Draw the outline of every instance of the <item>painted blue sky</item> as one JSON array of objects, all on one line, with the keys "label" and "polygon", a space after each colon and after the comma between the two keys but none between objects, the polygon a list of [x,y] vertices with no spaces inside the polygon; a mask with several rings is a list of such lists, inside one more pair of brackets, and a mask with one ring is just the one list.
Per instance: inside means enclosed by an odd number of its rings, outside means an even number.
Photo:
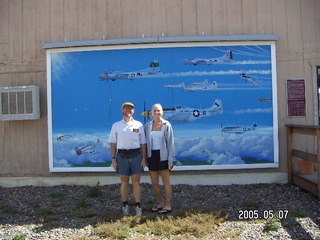
[{"label": "painted blue sky", "polygon": [[[134,118],[142,122],[148,121],[140,115],[145,110],[149,110],[153,104],[159,102],[165,108],[171,108],[175,106],[182,106],[197,109],[204,109],[212,106],[216,99],[221,99],[223,107],[223,114],[216,116],[202,118],[193,122],[181,123],[171,121],[177,138],[180,142],[177,147],[180,155],[187,154],[181,142],[189,142],[196,138],[207,139],[208,143],[213,136],[222,137],[221,127],[234,126],[244,126],[249,127],[254,123],[258,124],[257,130],[246,133],[244,137],[253,136],[258,139],[262,137],[269,138],[268,146],[273,145],[273,112],[272,101],[260,101],[256,99],[272,99],[271,45],[246,45],[242,46],[215,46],[181,47],[107,50],[51,53],[52,128],[53,136],[75,132],[80,136],[87,135],[91,142],[95,141],[92,136],[108,135],[112,124],[122,118],[121,111],[121,104],[126,101],[131,101],[136,105]],[[147,68],[152,60],[159,62],[161,74],[133,79],[102,80],[98,79],[100,74],[111,71],[133,72]],[[206,65],[190,65],[184,64],[183,60],[191,57],[208,58],[221,58],[228,49],[233,52],[234,61],[230,63]],[[208,91],[185,91],[181,88],[165,88],[164,85],[176,85],[183,82],[187,85],[206,80],[210,82],[216,81],[218,86],[216,90]],[[247,82],[239,75],[243,71],[259,84]],[[209,154],[202,149],[203,155],[208,154],[208,159],[212,159],[217,150],[210,149]],[[273,161],[273,150],[267,154],[267,158]],[[242,138],[244,134],[233,137],[233,139]],[[261,155],[261,153],[252,153],[252,155]],[[238,149],[233,156],[237,156]],[[234,160],[239,163],[241,159]],[[225,137],[230,139],[230,135]]]}]

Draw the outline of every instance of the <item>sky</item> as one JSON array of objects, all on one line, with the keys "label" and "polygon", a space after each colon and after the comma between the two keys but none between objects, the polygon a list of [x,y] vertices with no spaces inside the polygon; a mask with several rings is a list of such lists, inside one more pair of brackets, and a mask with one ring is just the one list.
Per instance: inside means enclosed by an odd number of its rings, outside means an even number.
[{"label": "sky", "polygon": [[[163,48],[129,49],[86,51],[56,52],[51,54],[52,132],[54,150],[53,155],[55,167],[64,166],[72,167],[74,162],[98,162],[109,161],[108,148],[106,140],[113,123],[121,119],[121,104],[126,101],[134,102],[135,106],[134,118],[144,123],[151,120],[143,118],[140,113],[151,108],[154,103],[161,103],[164,108],[173,108],[179,106],[196,110],[210,108],[216,99],[222,100],[223,113],[216,116],[204,117],[194,121],[185,123],[170,121],[174,129],[176,139],[177,157],[181,165],[187,164],[184,160],[188,159],[197,160],[196,156],[201,156],[199,160],[208,162],[205,164],[246,164],[243,159],[248,156],[260,160],[275,161],[273,154],[274,139],[273,134],[273,101],[260,101],[256,99],[272,99],[271,45],[255,45],[233,46],[224,46],[169,47]],[[159,61],[160,69],[159,74],[145,76],[132,79],[100,80],[99,77],[101,73],[117,71],[121,73],[136,73],[146,69],[153,60]],[[207,59],[213,58],[217,59],[223,56],[227,50],[231,50],[234,58],[232,62],[212,65],[203,64],[193,65],[185,64],[183,60],[195,57]],[[205,81],[217,83],[217,89],[210,91],[185,91],[181,87],[165,89],[164,85],[177,85],[182,82],[186,85]],[[259,126],[254,130],[242,134],[223,134],[220,128],[232,126],[250,127],[254,122]],[[74,154],[76,148],[96,143],[99,138],[102,143],[95,147],[94,153],[86,153],[87,157],[79,157]],[[55,141],[59,136],[72,135],[68,140],[59,142]],[[240,75],[241,71],[250,77],[251,82],[246,82]],[[261,142],[261,146],[251,146]]]}]

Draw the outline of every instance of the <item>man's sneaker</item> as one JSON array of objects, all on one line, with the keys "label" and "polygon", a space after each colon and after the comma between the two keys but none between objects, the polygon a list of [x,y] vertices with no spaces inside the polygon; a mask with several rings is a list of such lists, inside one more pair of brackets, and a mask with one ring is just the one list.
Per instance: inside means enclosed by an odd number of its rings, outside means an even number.
[{"label": "man's sneaker", "polygon": [[135,210],[137,216],[141,216],[142,214],[142,210],[141,206],[137,206],[136,205]]},{"label": "man's sneaker", "polygon": [[129,216],[129,205],[126,205],[122,207],[122,211],[124,216]]}]

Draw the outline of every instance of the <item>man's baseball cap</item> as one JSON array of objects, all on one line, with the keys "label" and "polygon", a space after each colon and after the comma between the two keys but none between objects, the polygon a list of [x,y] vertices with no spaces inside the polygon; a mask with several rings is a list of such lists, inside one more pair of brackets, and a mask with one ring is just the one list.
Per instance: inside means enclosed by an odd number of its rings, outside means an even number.
[{"label": "man's baseball cap", "polygon": [[122,104],[122,109],[126,106],[130,106],[134,108],[134,104],[130,102],[126,102]]}]

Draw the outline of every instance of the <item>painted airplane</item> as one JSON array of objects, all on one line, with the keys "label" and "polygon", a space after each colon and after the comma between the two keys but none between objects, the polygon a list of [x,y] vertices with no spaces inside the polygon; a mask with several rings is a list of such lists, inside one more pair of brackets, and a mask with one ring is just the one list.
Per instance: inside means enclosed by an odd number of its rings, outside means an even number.
[{"label": "painted airplane", "polygon": [[96,143],[90,144],[84,145],[86,146],[78,147],[76,148],[75,151],[78,156],[83,154],[86,153],[93,154],[95,152],[95,148],[101,144],[101,142],[99,138]]},{"label": "painted airplane", "polygon": [[256,130],[257,126],[257,125],[255,122],[251,127],[235,126],[221,128],[221,132],[225,133],[229,133],[242,134],[247,132],[250,131]]},{"label": "painted airplane", "polygon": [[255,100],[262,102],[272,101],[272,99],[270,98],[260,98]]},{"label": "painted airplane", "polygon": [[148,68],[141,70],[134,71],[130,72],[120,71],[111,71],[100,74],[99,78],[101,79],[99,80],[111,80],[113,81],[123,79],[127,79],[131,80],[135,78],[137,78],[149,76],[154,75],[161,74],[160,70],[160,66],[158,62],[155,60],[153,60],[150,64]]},{"label": "painted airplane", "polygon": [[164,85],[165,88],[183,88],[184,91],[204,91],[213,90],[217,89],[217,83],[218,82],[214,81],[211,83],[209,83],[207,79],[202,82],[193,82],[189,85],[185,85],[184,81],[177,85]]},{"label": "painted airplane", "polygon": [[[173,108],[167,109],[163,109],[164,114],[163,117],[168,120],[171,121],[175,121],[181,123],[185,123],[194,121],[204,117],[208,117],[218,115],[223,113],[223,109],[221,100],[217,99],[216,99],[211,107],[204,109],[187,108],[185,107],[180,106],[176,106]],[[140,115],[146,118],[150,118],[151,114],[150,110],[146,111],[145,111]]]},{"label": "painted airplane", "polygon": [[218,64],[229,63],[233,61],[233,54],[231,50],[227,50],[223,56],[218,58],[203,58],[195,57],[184,59],[184,64],[195,65],[207,65]]},{"label": "painted airplane", "polygon": [[74,132],[73,134],[69,134],[60,136],[55,139],[59,142],[63,142],[67,141],[72,138],[75,134]]},{"label": "painted airplane", "polygon": [[240,74],[240,77],[245,80],[246,83],[253,83],[255,85],[261,85],[262,83],[262,81],[257,79],[256,78],[255,76],[251,76],[246,73],[242,71]]}]

